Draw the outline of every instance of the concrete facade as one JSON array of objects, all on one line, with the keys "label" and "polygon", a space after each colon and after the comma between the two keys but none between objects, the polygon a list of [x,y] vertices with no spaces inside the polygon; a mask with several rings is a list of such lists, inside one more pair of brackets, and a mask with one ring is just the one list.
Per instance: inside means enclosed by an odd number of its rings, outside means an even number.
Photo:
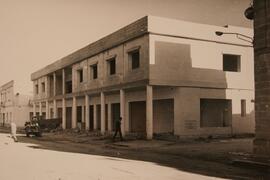
[{"label": "concrete facade", "polygon": [[14,81],[10,81],[0,87],[0,95],[1,93],[0,100],[0,120],[1,126],[9,126],[11,122],[13,122],[19,127],[24,127],[24,122],[29,121],[32,114],[33,108],[32,104],[31,106],[31,101],[32,97],[28,95],[23,95],[19,93],[14,93]]},{"label": "concrete facade", "polygon": [[[228,28],[199,24],[156,17],[147,16],[75,52],[30,75],[34,85],[34,104],[46,103],[46,118],[61,117],[63,128],[83,128],[89,130],[99,130],[104,133],[113,131],[115,121],[120,115],[123,119],[122,126],[123,134],[132,133],[143,133],[150,140],[154,134],[168,133],[180,136],[193,136],[226,135],[246,133],[254,133],[254,110],[253,55],[252,46],[231,37],[216,37],[214,31],[235,31],[247,34],[252,34],[251,29],[229,26]],[[228,54],[238,58],[237,72],[224,70],[224,57]],[[221,104],[211,110],[211,103]],[[216,123],[219,119],[220,123]]]}]

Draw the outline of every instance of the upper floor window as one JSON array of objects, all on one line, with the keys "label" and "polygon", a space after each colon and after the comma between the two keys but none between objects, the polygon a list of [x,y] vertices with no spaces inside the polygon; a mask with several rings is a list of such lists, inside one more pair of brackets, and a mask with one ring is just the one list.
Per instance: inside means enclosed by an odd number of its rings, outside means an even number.
[{"label": "upper floor window", "polygon": [[77,70],[79,81],[81,84],[83,81],[83,70],[81,69],[79,70]]},{"label": "upper floor window", "polygon": [[91,75],[91,79],[97,79],[98,77],[98,64],[94,64],[90,66]]},{"label": "upper floor window", "polygon": [[116,59],[114,58],[110,58],[112,59],[107,60],[108,66],[108,71],[109,75],[117,74],[116,73]]},{"label": "upper floor window", "polygon": [[4,92],[5,93],[1,93],[1,101],[4,102],[6,101],[6,93]]},{"label": "upper floor window", "polygon": [[139,49],[132,51],[128,53],[129,59],[131,65],[131,69],[136,69],[140,67],[140,53]]},{"label": "upper floor window", "polygon": [[43,82],[41,84],[43,94],[45,91],[45,82]]},{"label": "upper floor window", "polygon": [[7,100],[8,102],[11,101],[11,92],[9,91],[7,91]]},{"label": "upper floor window", "polygon": [[240,55],[224,54],[223,55],[223,71],[239,72],[241,71],[241,59]]},{"label": "upper floor window", "polygon": [[35,85],[35,90],[36,94],[39,94],[39,89],[38,85]]},{"label": "upper floor window", "polygon": [[65,92],[65,93],[69,94],[67,93],[72,93],[72,81],[67,81],[65,87],[66,87]]}]

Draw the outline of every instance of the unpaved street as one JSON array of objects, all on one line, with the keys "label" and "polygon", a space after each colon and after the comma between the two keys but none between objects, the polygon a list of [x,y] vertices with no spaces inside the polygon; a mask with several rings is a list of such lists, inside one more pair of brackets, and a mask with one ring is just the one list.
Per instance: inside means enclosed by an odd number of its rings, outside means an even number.
[{"label": "unpaved street", "polygon": [[1,171],[0,176],[0,180],[93,180],[106,180],[104,179],[113,180],[131,180],[148,179],[156,180],[161,179],[159,180],[194,179],[214,179],[210,177],[185,172],[172,168],[158,165],[154,163],[141,161],[123,159],[103,156],[84,154],[64,152],[34,148],[36,144],[20,143],[14,143],[12,139],[8,137],[8,134],[0,134],[0,150],[1,162],[0,167]]},{"label": "unpaved street", "polygon": [[62,131],[53,133],[46,133],[41,137],[31,137],[29,138],[24,135],[18,137],[19,142],[15,144],[8,134],[0,134],[0,147],[1,167],[0,180],[24,179],[26,180],[39,179],[72,180],[95,179],[99,180],[106,179],[122,179],[126,180],[133,179],[149,179],[156,180],[160,179],[164,180],[171,179],[216,179],[220,178],[245,180],[250,179],[268,180],[270,177],[269,171],[264,168],[257,168],[232,164],[233,153],[248,154],[252,152],[252,144],[253,138],[249,137],[241,138],[237,138],[190,140],[176,142],[172,141],[153,140],[149,141],[145,140],[137,140],[127,139],[122,142],[119,141],[113,142],[110,136],[103,136],[93,133],[78,133]]}]

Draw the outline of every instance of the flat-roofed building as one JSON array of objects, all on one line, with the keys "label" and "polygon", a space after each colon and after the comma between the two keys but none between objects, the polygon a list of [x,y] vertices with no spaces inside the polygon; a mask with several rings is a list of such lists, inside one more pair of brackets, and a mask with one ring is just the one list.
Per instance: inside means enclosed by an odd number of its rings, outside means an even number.
[{"label": "flat-roofed building", "polygon": [[13,122],[19,127],[23,127],[25,122],[30,120],[33,109],[32,108],[31,102],[32,96],[28,95],[21,94],[18,92],[16,92],[15,85],[14,81],[10,81],[0,87],[0,120],[1,126],[9,126],[11,122]]},{"label": "flat-roofed building", "polygon": [[248,35],[252,34],[252,29],[231,26],[223,27],[194,23],[158,17],[146,16],[131,24],[77,51],[31,74],[34,90],[34,114],[38,112],[36,106],[42,107],[42,103],[46,108],[46,118],[62,118],[63,129],[80,127],[89,130],[99,130],[103,133],[114,131],[114,121],[121,116],[123,118],[122,127],[123,134],[130,133],[145,133],[148,139],[152,138],[153,134],[168,133],[180,136],[197,136],[222,135],[248,133],[254,133],[254,103],[253,50],[249,43],[240,40],[233,36],[227,36],[217,37],[214,31],[236,32]]}]

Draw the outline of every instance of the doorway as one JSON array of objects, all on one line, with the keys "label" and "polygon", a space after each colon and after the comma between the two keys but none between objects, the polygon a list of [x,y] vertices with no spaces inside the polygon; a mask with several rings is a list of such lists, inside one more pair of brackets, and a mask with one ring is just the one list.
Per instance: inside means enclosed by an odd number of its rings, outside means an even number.
[{"label": "doorway", "polygon": [[114,103],[112,104],[111,105],[111,111],[112,115],[111,113],[112,121],[112,130],[115,131],[115,124],[116,120],[118,120],[120,116],[120,103]]},{"label": "doorway", "polygon": [[131,132],[146,132],[146,102],[144,101],[138,101],[136,102],[130,102],[129,106],[130,108],[130,128]]},{"label": "doorway", "polygon": [[95,106],[91,105],[89,107],[89,129],[90,131],[94,130],[94,107]]},{"label": "doorway", "polygon": [[66,129],[71,129],[72,127],[72,107],[66,107]]}]

